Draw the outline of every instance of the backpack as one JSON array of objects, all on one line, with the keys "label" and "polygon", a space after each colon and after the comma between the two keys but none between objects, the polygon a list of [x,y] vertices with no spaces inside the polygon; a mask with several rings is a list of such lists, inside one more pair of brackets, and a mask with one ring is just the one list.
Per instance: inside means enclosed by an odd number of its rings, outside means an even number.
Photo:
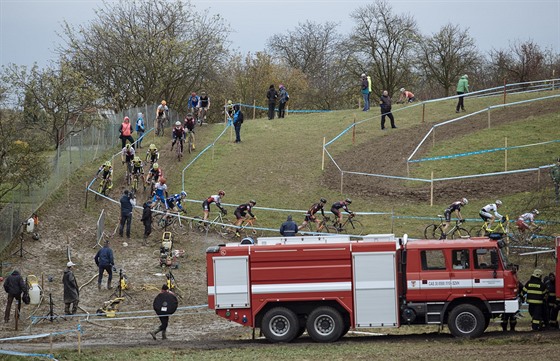
[{"label": "backpack", "polygon": [[241,110],[240,110],[238,114],[237,121],[238,122],[241,124],[242,124],[244,120],[244,116]]}]

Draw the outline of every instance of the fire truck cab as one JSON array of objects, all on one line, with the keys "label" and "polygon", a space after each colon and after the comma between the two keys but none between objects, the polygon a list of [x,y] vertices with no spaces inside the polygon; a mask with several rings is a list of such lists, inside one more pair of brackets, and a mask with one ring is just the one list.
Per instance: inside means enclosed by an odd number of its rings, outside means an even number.
[{"label": "fire truck cab", "polygon": [[312,339],[318,342],[333,342],[346,334],[350,329],[384,327],[420,324],[447,325],[454,337],[479,337],[487,327],[491,319],[505,313],[518,312],[518,282],[515,267],[509,264],[501,242],[485,238],[453,240],[408,240],[406,235],[397,239],[392,235],[370,235],[356,241],[345,235],[330,236],[259,238],[255,244],[232,244],[215,246],[207,249],[208,304],[219,316],[252,328],[260,328],[264,336],[271,342],[289,342],[307,332]]}]

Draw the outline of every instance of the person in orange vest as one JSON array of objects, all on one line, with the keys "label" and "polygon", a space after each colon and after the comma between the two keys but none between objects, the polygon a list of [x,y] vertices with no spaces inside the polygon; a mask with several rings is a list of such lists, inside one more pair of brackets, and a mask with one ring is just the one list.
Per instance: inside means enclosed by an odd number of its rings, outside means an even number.
[{"label": "person in orange vest", "polygon": [[122,148],[126,147],[126,143],[127,139],[134,147],[134,140],[131,134],[132,134],[132,127],[130,123],[130,120],[128,116],[125,116],[122,124],[119,130],[120,134],[119,138],[121,139],[122,143]]}]

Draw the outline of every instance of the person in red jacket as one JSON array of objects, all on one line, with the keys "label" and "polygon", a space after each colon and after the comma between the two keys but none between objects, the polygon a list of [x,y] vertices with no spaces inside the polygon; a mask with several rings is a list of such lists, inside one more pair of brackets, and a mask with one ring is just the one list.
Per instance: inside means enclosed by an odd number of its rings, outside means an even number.
[{"label": "person in red jacket", "polygon": [[119,130],[120,134],[119,138],[121,139],[122,144],[122,148],[125,148],[127,139],[131,144],[134,144],[134,140],[131,134],[132,134],[132,127],[130,123],[130,120],[128,116],[125,116],[122,124],[121,125]]}]

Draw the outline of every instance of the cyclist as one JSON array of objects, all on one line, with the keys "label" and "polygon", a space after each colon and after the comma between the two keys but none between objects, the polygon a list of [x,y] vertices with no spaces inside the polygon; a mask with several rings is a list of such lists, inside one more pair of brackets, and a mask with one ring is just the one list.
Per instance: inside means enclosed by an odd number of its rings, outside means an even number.
[{"label": "cyclist", "polygon": [[163,172],[161,168],[160,169],[158,163],[154,163],[151,169],[149,170],[148,175],[146,179],[146,184],[150,184],[151,183],[153,185],[157,183],[160,178],[163,178]]},{"label": "cyclist", "polygon": [[227,104],[225,107],[225,110],[228,118],[233,118],[234,111],[233,107],[233,103],[230,99],[229,101],[228,99]]},{"label": "cyclist", "polygon": [[516,222],[516,224],[520,232],[525,233],[525,231],[529,230],[533,231],[536,227],[534,220],[535,216],[539,215],[539,211],[536,209],[534,209],[530,212],[528,212],[523,214],[519,216]]},{"label": "cyclist", "polygon": [[[504,217],[498,213],[498,209],[502,204],[501,200],[496,200],[495,203],[492,203],[485,206],[480,210],[479,214],[480,216],[484,222],[488,222],[487,228],[490,229],[492,228],[492,224],[496,217],[500,219]],[[493,216],[490,212],[494,212]]]},{"label": "cyclist", "polygon": [[203,220],[207,220],[209,214],[210,208],[210,204],[215,203],[222,213],[222,214],[226,215],[228,211],[224,209],[221,205],[221,201],[224,196],[225,196],[225,192],[222,190],[220,190],[217,195],[213,195],[204,200],[202,204],[204,215]]},{"label": "cyclist", "polygon": [[327,201],[325,198],[321,198],[319,202],[312,205],[305,215],[305,217],[304,222],[297,228],[300,230],[304,227],[310,222],[316,222],[318,232],[322,227],[321,222],[315,215],[317,212],[321,211],[322,216],[325,217],[324,209],[324,205],[325,205]]},{"label": "cyclist", "polygon": [[101,173],[101,179],[108,183],[107,189],[110,190],[112,187],[112,176],[113,170],[111,161],[107,161],[102,165],[101,165],[96,174],[96,178],[100,178],[99,176]]},{"label": "cyclist", "polygon": [[185,137],[185,130],[182,125],[181,121],[176,121],[175,126],[173,129],[172,134],[172,143],[171,150],[173,150],[174,145],[178,140],[179,144],[181,153],[183,152],[183,145]]},{"label": "cyclist", "polygon": [[446,239],[446,231],[448,228],[450,224],[451,218],[451,213],[455,212],[456,213],[459,220],[462,220],[463,218],[460,211],[462,207],[468,204],[468,200],[466,198],[462,198],[461,200],[453,202],[453,203],[444,210],[445,223],[442,229],[442,234],[441,239]]},{"label": "cyclist", "polygon": [[169,208],[166,200],[168,196],[167,190],[167,186],[165,178],[161,177],[160,177],[157,183],[155,184],[154,189],[152,196],[153,196],[152,203],[156,204],[154,203],[159,199],[165,206],[166,211]]},{"label": "cyclist", "polygon": [[188,111],[193,113],[194,114],[198,114],[198,109],[199,99],[200,99],[196,94],[195,92],[192,92],[190,97],[188,99],[187,105],[187,109]]},{"label": "cyclist", "polygon": [[335,215],[336,219],[334,225],[336,227],[340,230],[340,226],[342,223],[342,212],[339,210],[342,209],[347,212],[351,217],[355,214],[353,212],[349,210],[348,205],[352,203],[352,200],[348,198],[344,199],[346,200],[335,202],[331,207],[331,212]]},{"label": "cyclist", "polygon": [[165,100],[162,100],[160,106],[159,104],[156,110],[156,129],[161,125],[162,127],[164,122],[168,117],[169,108],[168,107]]},{"label": "cyclist", "polygon": [[121,156],[121,160],[123,164],[127,164],[128,165],[131,163],[135,156],[135,151],[134,147],[131,146],[131,144],[126,144],[126,146],[122,148]]},{"label": "cyclist", "polygon": [[236,215],[236,220],[234,224],[237,228],[236,232],[236,236],[240,236],[239,231],[241,227],[240,227],[248,212],[251,217],[256,218],[252,212],[252,208],[256,205],[256,201],[251,199],[248,203],[242,204],[238,206],[234,212],[235,217]]},{"label": "cyclist", "polygon": [[187,194],[185,191],[180,192],[182,193],[172,195],[166,199],[167,205],[169,209],[169,210],[178,212],[180,211],[186,213],[186,211],[183,207],[182,205],[182,201],[186,198]]},{"label": "cyclist", "polygon": [[207,95],[205,91],[202,91],[200,97],[199,96],[198,109],[198,116],[199,124],[202,125],[202,121],[206,121],[206,115],[209,109],[210,105],[210,99],[208,95]]},{"label": "cyclist", "polygon": [[144,182],[144,171],[143,167],[144,165],[140,157],[139,156],[135,156],[132,162],[132,174],[133,176],[138,174]]},{"label": "cyclist", "polygon": [[195,148],[195,142],[194,129],[196,121],[195,120],[192,113],[187,113],[187,114],[184,120],[184,127],[186,132],[190,132],[192,136],[193,141],[192,145],[193,151]]},{"label": "cyclist", "polygon": [[148,150],[146,153],[146,162],[150,162],[152,165],[158,161],[159,159],[159,152],[155,144],[151,143]]}]

